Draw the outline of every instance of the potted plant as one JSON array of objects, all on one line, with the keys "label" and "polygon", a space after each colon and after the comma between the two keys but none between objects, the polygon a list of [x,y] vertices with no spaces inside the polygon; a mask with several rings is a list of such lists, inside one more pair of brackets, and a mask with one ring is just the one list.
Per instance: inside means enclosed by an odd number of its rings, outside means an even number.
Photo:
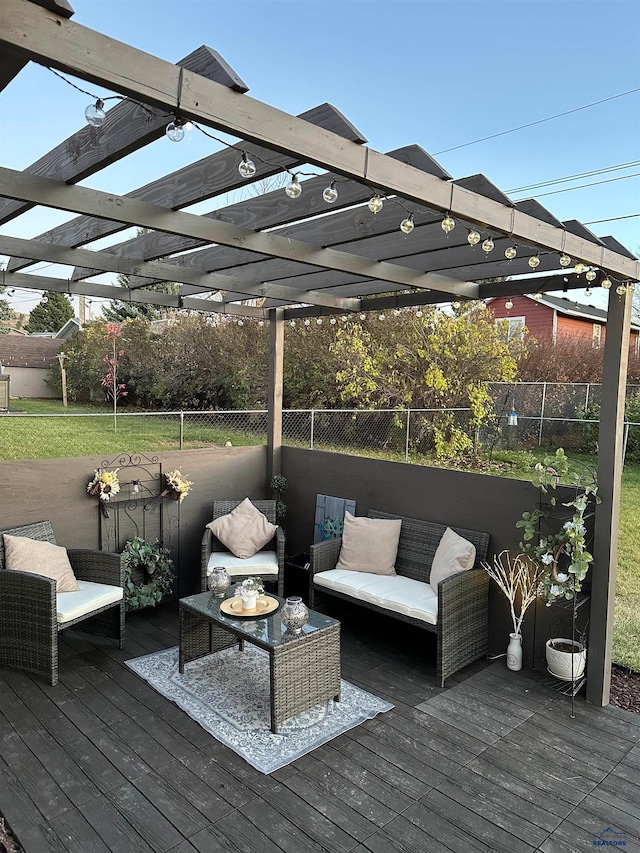
[{"label": "potted plant", "polygon": [[[572,500],[559,503],[554,494],[532,512],[525,512],[516,525],[524,531],[521,547],[543,570],[542,594],[548,607],[559,600],[573,600],[575,620],[575,594],[581,590],[593,557],[587,547],[587,520],[592,512],[593,503],[598,502],[597,487],[593,479],[581,477],[574,480],[575,495]],[[575,680],[583,674],[586,657],[584,639],[553,638],[547,641],[546,648],[547,667],[551,673],[562,679]],[[561,481],[569,479],[569,461],[561,447],[552,457],[548,457],[536,465],[533,481],[544,495],[555,489]]]},{"label": "potted plant", "polygon": [[281,475],[275,475],[270,479],[269,487],[275,496],[276,504],[276,519],[278,524],[280,525],[286,516],[287,510],[287,505],[282,499],[282,493],[287,489],[288,483],[286,478]]},{"label": "potted plant", "polygon": [[163,547],[159,541],[150,543],[139,537],[135,537],[126,544],[122,554],[124,559],[125,575],[124,594],[127,610],[135,610],[158,604],[171,590],[174,577],[173,563],[168,549]]},{"label": "potted plant", "polygon": [[527,610],[541,593],[544,571],[536,562],[526,555],[518,554],[512,558],[509,552],[505,550],[494,557],[492,564],[485,562],[481,564],[483,568],[504,594],[509,602],[514,631],[510,635],[510,640],[507,650],[507,668],[516,671],[522,669],[522,639],[521,628]]}]

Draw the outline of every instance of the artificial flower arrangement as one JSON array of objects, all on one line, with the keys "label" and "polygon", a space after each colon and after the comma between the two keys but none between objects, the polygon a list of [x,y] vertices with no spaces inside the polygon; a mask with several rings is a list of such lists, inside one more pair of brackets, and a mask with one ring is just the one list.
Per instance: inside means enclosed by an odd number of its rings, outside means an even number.
[{"label": "artificial flower arrangement", "polygon": [[98,497],[100,501],[108,501],[120,492],[120,486],[117,474],[120,468],[110,470],[102,469],[96,469],[93,479],[87,484],[87,491],[90,495]]},{"label": "artificial flower arrangement", "polygon": [[259,577],[247,577],[237,587],[235,591],[236,596],[248,593],[255,593],[258,595],[264,594],[264,585],[262,579]]},{"label": "artificial flower arrangement", "polygon": [[174,469],[165,475],[165,483],[166,487],[162,495],[168,495],[181,503],[188,494],[193,482],[184,477],[178,469]]},{"label": "artificial flower arrangement", "polygon": [[518,554],[512,557],[508,550],[504,550],[493,558],[493,563],[483,562],[482,567],[503,593],[509,602],[514,634],[520,636],[522,624],[527,610],[535,601],[542,591],[545,571],[536,561],[524,554]]}]

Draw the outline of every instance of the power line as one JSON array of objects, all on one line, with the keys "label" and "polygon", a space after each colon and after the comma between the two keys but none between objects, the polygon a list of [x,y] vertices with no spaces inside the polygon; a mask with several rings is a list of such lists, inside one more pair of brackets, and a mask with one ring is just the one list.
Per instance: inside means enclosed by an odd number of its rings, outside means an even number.
[{"label": "power line", "polygon": [[623,169],[629,168],[640,165],[640,160],[626,163],[572,175],[533,184],[510,189],[505,191],[506,193],[521,192],[567,182]]},{"label": "power line", "polygon": [[640,217],[640,213],[632,214],[596,220],[586,222],[582,223],[586,225],[591,224],[596,224],[615,221],[632,218]]},{"label": "power line", "polygon": [[435,153],[436,156],[454,151],[485,141],[509,134],[524,129],[537,125],[590,108],[615,99],[640,91],[640,87],[605,98],[595,102],[538,120],[507,130],[500,132],[443,150]]},{"label": "power line", "polygon": [[532,198],[538,198],[550,195],[562,193],[598,185],[606,184],[640,176],[640,173],[635,173],[630,175],[617,177],[601,181],[593,182],[563,189],[550,191],[545,193],[535,194]]}]

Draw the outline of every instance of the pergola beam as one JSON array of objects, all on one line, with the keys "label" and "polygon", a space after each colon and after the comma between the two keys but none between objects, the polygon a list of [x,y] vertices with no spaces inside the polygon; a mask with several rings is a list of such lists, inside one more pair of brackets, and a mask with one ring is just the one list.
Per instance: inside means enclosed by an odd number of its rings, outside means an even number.
[{"label": "pergola beam", "polygon": [[459,282],[437,275],[426,275],[416,270],[382,261],[374,261],[351,254],[317,246],[268,233],[256,232],[217,220],[206,220],[194,214],[171,210],[139,201],[79,186],[72,186],[44,178],[0,167],[0,195],[32,202],[59,209],[126,222],[131,225],[193,237],[209,242],[242,247],[248,251],[296,260],[312,266],[325,267],[389,282],[406,287],[442,290],[454,294],[477,298],[477,286],[468,282]]},{"label": "pergola beam", "polygon": [[[54,244],[0,235],[0,254],[8,255],[29,253],[31,261],[45,261],[64,265],[87,264],[99,264],[99,272],[112,272],[125,275],[146,276],[149,281],[165,281],[188,284],[196,289],[190,292],[198,293],[232,289],[245,295],[236,298],[246,299],[250,297],[270,297],[297,302],[303,302],[348,311],[359,310],[361,300],[354,298],[344,298],[327,294],[304,291],[291,286],[262,283],[258,281],[245,280],[240,277],[213,273],[209,274],[180,269],[161,262],[147,262],[132,258],[122,258],[111,254],[92,252],[85,249],[72,249]],[[134,288],[129,281],[128,292],[132,294],[141,288],[139,284]]]},{"label": "pergola beam", "polygon": [[449,183],[391,159],[369,148],[352,143],[274,108],[186,71],[179,72],[172,64],[72,22],[23,0],[3,0],[0,10],[0,43],[23,51],[32,59],[168,111],[177,111],[180,115],[336,172],[420,204],[446,211],[531,244],[554,251],[566,251],[570,256],[634,281],[640,279],[640,262],[631,260],[506,205],[460,187],[453,192]]},{"label": "pergola beam", "polygon": [[65,293],[69,295],[81,295],[103,299],[134,303],[150,304],[173,308],[180,308],[206,312],[253,317],[263,319],[266,312],[257,307],[228,305],[219,302],[151,291],[139,290],[84,281],[78,282],[52,277],[21,273],[5,273],[3,279],[6,287]]}]

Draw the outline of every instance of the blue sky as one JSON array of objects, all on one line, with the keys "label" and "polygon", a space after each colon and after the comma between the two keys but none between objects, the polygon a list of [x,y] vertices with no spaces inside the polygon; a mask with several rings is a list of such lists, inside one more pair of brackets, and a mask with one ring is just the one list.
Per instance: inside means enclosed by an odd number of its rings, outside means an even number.
[{"label": "blue sky", "polygon": [[[640,161],[640,91],[502,136],[466,146],[473,141],[640,88],[640,3],[584,0],[513,0],[506,2],[421,2],[362,0],[232,2],[222,0],[70,0],[76,11],[74,21],[174,62],[204,43],[219,51],[250,87],[250,95],[288,112],[299,113],[327,100],[341,110],[367,138],[372,148],[382,151],[418,142],[456,178],[482,172],[503,191],[581,173]],[[0,163],[21,170],[80,127],[89,97],[74,90],[46,70],[32,64],[0,95]],[[640,177],[626,177],[640,172],[640,165],[527,192],[510,192],[514,199],[534,195],[560,219],[598,220],[640,213]],[[195,131],[180,145],[162,139],[83,182],[89,186],[123,193],[215,151],[218,145]],[[34,236],[68,217],[53,211],[34,211],[2,227],[2,232],[18,236]],[[598,235],[612,234],[635,253],[640,246],[639,217],[588,226]],[[539,194],[598,181],[607,183],[546,196]],[[19,292],[15,307],[31,308],[34,300]],[[97,94],[109,94],[94,85],[79,84]]]}]

